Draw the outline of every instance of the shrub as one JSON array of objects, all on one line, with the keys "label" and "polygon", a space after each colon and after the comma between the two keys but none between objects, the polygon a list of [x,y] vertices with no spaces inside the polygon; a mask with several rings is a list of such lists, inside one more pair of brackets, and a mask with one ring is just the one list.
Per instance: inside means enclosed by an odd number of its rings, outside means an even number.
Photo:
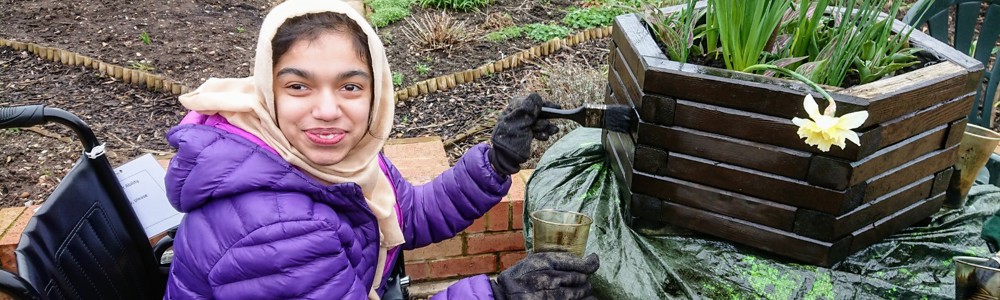
[{"label": "shrub", "polygon": [[626,13],[625,9],[617,7],[601,6],[584,8],[570,8],[562,20],[562,23],[572,28],[580,29],[584,29],[596,27],[609,26],[613,23],[615,16]]},{"label": "shrub", "polygon": [[439,49],[473,40],[475,37],[474,33],[464,21],[458,21],[443,11],[441,14],[426,14],[407,20],[407,26],[401,29],[403,34],[418,45],[427,49]]},{"label": "shrub", "polygon": [[449,9],[454,9],[463,11],[467,11],[475,9],[485,6],[491,3],[491,0],[420,0],[420,4],[424,7],[431,7]]},{"label": "shrub", "polygon": [[571,31],[569,28],[559,25],[537,23],[534,23],[526,25],[526,35],[530,38],[536,41],[547,41],[555,38],[567,36]]},{"label": "shrub", "polygon": [[485,31],[494,31],[502,29],[516,25],[513,20],[512,16],[508,13],[504,12],[495,12],[487,15],[483,23],[483,24],[479,27]]},{"label": "shrub", "polygon": [[367,0],[366,2],[372,11],[368,17],[370,22],[373,27],[378,28],[386,26],[396,21],[401,20],[410,15],[410,6],[413,2],[413,0]]},{"label": "shrub", "polygon": [[[586,103],[596,104],[604,102],[605,85],[607,84],[607,64],[599,68],[595,68],[585,63],[571,61],[566,63],[554,64],[541,64],[541,70],[530,75],[526,84],[526,89],[539,92],[543,99],[557,104],[564,108],[574,108]],[[536,141],[532,143],[532,157],[525,165],[534,166],[545,151],[563,136],[579,126],[576,122],[565,120],[555,120],[552,122],[560,128],[559,132],[552,136],[546,141]]]},{"label": "shrub", "polygon": [[505,28],[498,31],[492,32],[486,35],[485,39],[492,42],[498,42],[520,37],[523,36],[524,28],[517,26],[513,26]]}]

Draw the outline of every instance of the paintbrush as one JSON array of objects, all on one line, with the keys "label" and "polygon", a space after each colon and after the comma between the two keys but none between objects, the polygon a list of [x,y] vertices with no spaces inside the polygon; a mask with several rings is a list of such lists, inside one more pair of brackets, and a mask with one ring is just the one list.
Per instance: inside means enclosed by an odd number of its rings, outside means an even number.
[{"label": "paintbrush", "polygon": [[638,121],[635,111],[632,107],[624,105],[584,104],[583,106],[570,109],[560,109],[545,107],[542,108],[538,118],[551,119],[559,118],[572,120],[585,127],[602,128],[617,132],[628,133],[632,132],[635,128]]}]

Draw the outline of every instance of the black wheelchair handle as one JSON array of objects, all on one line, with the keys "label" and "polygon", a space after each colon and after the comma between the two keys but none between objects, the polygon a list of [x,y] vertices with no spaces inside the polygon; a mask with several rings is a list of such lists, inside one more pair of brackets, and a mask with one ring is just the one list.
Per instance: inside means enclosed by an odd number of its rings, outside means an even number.
[{"label": "black wheelchair handle", "polygon": [[0,107],[0,129],[7,128],[12,128],[29,127],[46,123],[43,105],[26,105],[28,106],[6,107]]}]

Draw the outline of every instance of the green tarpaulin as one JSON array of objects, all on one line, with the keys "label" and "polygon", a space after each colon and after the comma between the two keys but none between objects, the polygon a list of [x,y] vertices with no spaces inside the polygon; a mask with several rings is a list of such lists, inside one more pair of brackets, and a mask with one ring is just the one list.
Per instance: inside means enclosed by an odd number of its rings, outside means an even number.
[{"label": "green tarpaulin", "polygon": [[800,264],[750,248],[708,236],[678,229],[671,234],[652,236],[643,235],[626,226],[627,206],[620,199],[624,188],[612,173],[600,140],[600,130],[580,128],[563,137],[544,154],[527,186],[525,210],[525,235],[530,250],[530,223],[526,213],[537,209],[552,208],[584,212],[594,218],[586,251],[600,255],[601,267],[592,280],[600,299],[669,299],[673,298],[742,299],[937,299],[954,297],[954,267],[951,258],[958,255],[987,256],[989,251],[980,234],[983,224],[1000,206],[1000,188],[989,185],[974,185],[967,205],[962,209],[941,211],[934,215],[928,226],[908,228],[851,256],[830,269]]}]

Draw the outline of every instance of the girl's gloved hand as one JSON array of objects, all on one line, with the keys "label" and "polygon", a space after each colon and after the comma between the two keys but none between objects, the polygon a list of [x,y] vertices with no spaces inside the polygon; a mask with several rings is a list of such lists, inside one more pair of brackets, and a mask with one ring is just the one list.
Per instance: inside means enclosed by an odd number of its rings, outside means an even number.
[{"label": "girl's gloved hand", "polygon": [[531,254],[508,269],[500,273],[493,285],[494,299],[501,300],[567,299],[596,299],[592,294],[592,287],[588,280],[590,276],[599,269],[599,260],[597,254],[591,254],[584,258],[565,252],[545,252]]},{"label": "girl's gloved hand", "polygon": [[491,138],[492,147],[488,154],[494,169],[499,173],[508,175],[516,173],[520,170],[520,164],[526,162],[530,156],[532,139],[546,140],[552,135],[558,132],[558,128],[546,119],[537,119],[542,107],[561,108],[553,103],[543,101],[539,95],[533,93],[528,96],[512,100],[505,109],[499,118]]}]

